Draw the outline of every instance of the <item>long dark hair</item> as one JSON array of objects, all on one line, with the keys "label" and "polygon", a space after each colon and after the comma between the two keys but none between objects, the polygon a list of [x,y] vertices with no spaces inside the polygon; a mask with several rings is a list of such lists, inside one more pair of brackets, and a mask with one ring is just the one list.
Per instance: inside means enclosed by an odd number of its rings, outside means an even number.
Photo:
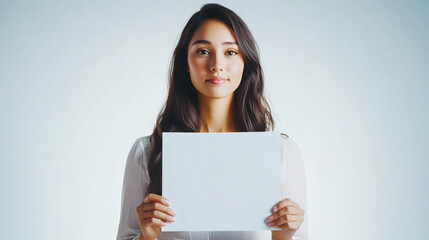
[{"label": "long dark hair", "polygon": [[229,9],[218,4],[206,4],[190,18],[183,30],[179,41],[175,49],[170,63],[169,76],[169,88],[167,100],[157,118],[156,124],[152,134],[149,140],[149,145],[147,153],[149,158],[148,165],[148,171],[151,181],[149,185],[149,193],[162,194],[162,132],[199,132],[201,121],[199,114],[197,91],[191,83],[189,72],[187,72],[188,61],[187,56],[189,43],[194,33],[203,22],[210,19],[216,19],[225,23],[234,33],[244,58],[244,68],[241,82],[234,94],[233,101],[234,111],[234,120],[238,130],[243,132],[258,131],[266,131],[274,129],[274,122],[269,105],[264,96],[264,84],[262,68],[260,64],[258,48],[253,37],[244,21],[235,13]]}]

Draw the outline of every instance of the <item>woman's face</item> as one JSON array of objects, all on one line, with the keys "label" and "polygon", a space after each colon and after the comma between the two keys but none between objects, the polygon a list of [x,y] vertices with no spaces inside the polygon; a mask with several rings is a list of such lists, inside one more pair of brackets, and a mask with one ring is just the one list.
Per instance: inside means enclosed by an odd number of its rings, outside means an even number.
[{"label": "woman's face", "polygon": [[232,97],[234,92],[238,87],[241,81],[244,67],[244,62],[241,51],[238,45],[235,37],[233,33],[226,24],[218,20],[207,20],[196,30],[192,38],[188,47],[188,64],[190,76],[193,85],[203,97],[220,99],[218,98]]}]

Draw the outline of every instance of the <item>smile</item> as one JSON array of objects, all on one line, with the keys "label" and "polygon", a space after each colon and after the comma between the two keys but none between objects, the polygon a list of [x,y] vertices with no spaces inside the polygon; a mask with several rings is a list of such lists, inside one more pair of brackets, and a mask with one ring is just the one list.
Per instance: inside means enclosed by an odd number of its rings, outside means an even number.
[{"label": "smile", "polygon": [[209,79],[206,81],[209,82],[209,83],[217,85],[222,84],[228,81],[226,80],[228,79],[217,77]]}]

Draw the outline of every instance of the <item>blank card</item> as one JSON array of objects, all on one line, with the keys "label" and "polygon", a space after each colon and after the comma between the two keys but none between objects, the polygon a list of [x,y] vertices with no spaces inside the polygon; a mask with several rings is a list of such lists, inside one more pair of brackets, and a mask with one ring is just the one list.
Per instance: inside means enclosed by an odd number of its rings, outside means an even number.
[{"label": "blank card", "polygon": [[163,135],[162,162],[162,193],[171,203],[171,208],[177,212],[176,221],[167,225],[162,231],[249,231],[272,230],[278,229],[267,226],[265,220],[271,213],[272,207],[281,200],[281,159],[280,132],[238,132],[216,133],[164,133]]}]

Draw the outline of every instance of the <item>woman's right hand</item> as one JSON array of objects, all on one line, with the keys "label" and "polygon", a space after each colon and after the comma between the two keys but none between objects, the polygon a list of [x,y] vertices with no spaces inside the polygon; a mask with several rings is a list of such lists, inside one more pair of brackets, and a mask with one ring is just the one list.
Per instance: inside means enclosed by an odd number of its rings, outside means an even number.
[{"label": "woman's right hand", "polygon": [[173,210],[169,208],[170,204],[166,198],[159,195],[150,193],[142,202],[136,209],[140,223],[141,233],[138,240],[153,240],[157,238],[161,231],[161,227],[166,226],[166,222],[175,222],[174,216],[176,216]]}]

